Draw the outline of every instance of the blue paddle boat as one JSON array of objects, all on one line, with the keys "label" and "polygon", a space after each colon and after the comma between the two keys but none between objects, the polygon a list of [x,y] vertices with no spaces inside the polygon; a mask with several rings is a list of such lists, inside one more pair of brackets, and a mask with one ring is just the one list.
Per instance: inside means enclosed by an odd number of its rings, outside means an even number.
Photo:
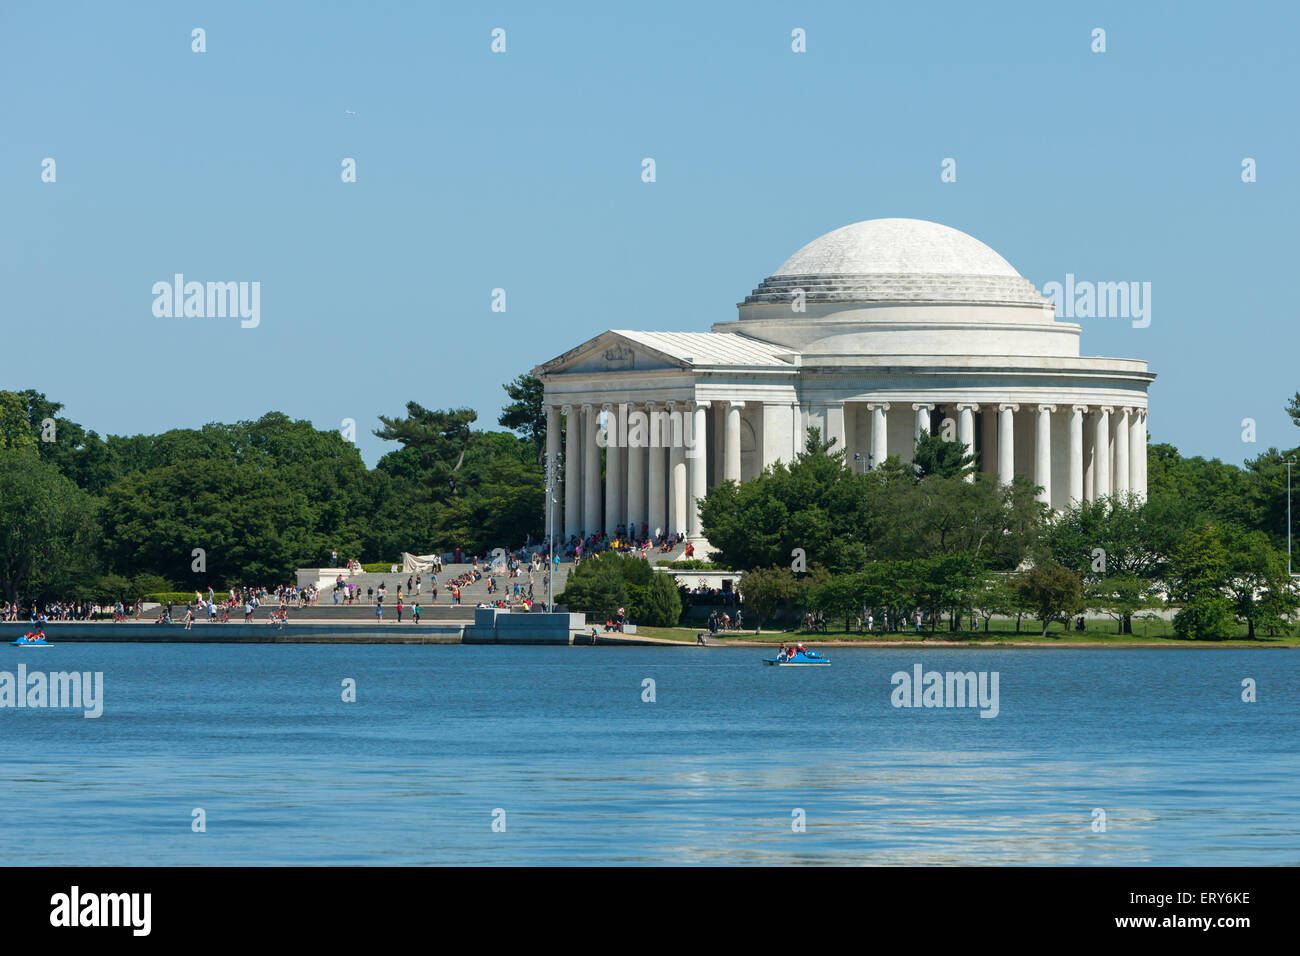
[{"label": "blue paddle boat", "polygon": [[774,666],[830,666],[830,661],[815,651],[800,652],[794,651],[784,655],[779,654],[773,658],[763,660],[764,664]]},{"label": "blue paddle boat", "polygon": [[29,634],[19,638],[12,642],[12,646],[52,646],[46,639],[43,632]]}]

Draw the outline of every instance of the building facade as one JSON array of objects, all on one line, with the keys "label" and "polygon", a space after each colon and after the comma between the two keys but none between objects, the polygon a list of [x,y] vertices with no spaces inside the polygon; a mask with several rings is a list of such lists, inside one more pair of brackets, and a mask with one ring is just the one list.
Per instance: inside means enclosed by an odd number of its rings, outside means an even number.
[{"label": "building facade", "polygon": [[1080,325],[1055,320],[1053,304],[992,249],[965,233],[936,223],[905,219],[879,219],[849,225],[822,236],[800,249],[738,305],[739,316],[706,332],[607,331],[532,370],[545,386],[549,455],[562,454],[563,465],[554,520],[556,537],[612,532],[620,526],[702,538],[696,501],[723,480],[749,480],[771,464],[798,455],[813,425],[847,452],[846,466],[871,468],[892,454],[909,463],[915,442],[922,431],[961,441],[976,458],[978,470],[1008,481],[1021,474],[1040,487],[1040,500],[1057,510],[1112,494],[1146,495],[1146,396],[1154,375],[1141,360],[1080,356]]}]

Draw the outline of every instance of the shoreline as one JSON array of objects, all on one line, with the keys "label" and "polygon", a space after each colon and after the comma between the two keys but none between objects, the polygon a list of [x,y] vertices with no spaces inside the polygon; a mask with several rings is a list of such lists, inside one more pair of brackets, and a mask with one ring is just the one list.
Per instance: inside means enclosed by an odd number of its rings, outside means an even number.
[{"label": "shoreline", "polygon": [[[599,633],[594,639],[588,630],[572,630],[567,637],[542,630],[476,636],[473,620],[415,624],[391,622],[379,625],[349,621],[332,621],[318,618],[293,621],[282,628],[266,623],[197,623],[188,631],[179,623],[164,625],[149,621],[49,622],[45,627],[50,644],[66,643],[305,644],[492,644],[580,646],[701,647],[691,639],[678,639],[647,634]],[[962,640],[902,637],[890,640],[803,639],[805,645],[826,648],[1047,649],[1292,649],[1298,645],[1276,640],[1225,639],[1220,641],[1200,641],[1171,638],[1142,638],[1123,640],[1063,640],[1051,637],[989,638]],[[709,637],[704,649],[749,648],[775,651],[779,641]],[[8,646],[32,627],[26,622],[0,622],[0,638]],[[801,639],[792,635],[786,642]]]}]

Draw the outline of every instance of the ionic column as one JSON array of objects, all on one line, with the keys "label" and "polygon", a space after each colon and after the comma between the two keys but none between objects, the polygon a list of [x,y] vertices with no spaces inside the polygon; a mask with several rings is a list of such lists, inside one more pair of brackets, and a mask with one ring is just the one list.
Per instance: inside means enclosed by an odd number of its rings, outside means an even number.
[{"label": "ionic column", "polygon": [[628,405],[628,419],[629,417],[627,496],[626,523],[629,530],[629,537],[633,538],[639,533],[641,524],[648,521],[646,505],[646,479],[645,472],[647,457],[648,429],[642,432],[634,443],[630,437],[631,430],[630,421],[633,414],[643,414],[633,405]]},{"label": "ionic column", "polygon": [[1085,405],[1072,405],[1069,427],[1068,492],[1068,505],[1072,506],[1084,501],[1084,463],[1083,418],[1089,408]]},{"label": "ionic column", "polygon": [[[1018,404],[998,404],[998,465],[999,483],[1010,486],[1014,479],[1014,413],[1019,411]],[[963,412],[963,421],[968,413]]]},{"label": "ionic column", "polygon": [[1111,495],[1111,480],[1109,446],[1109,414],[1114,409],[1110,406],[1101,406],[1096,415],[1094,431],[1094,451],[1093,456],[1094,468],[1094,500],[1099,500]]},{"label": "ionic column", "polygon": [[744,406],[744,402],[726,402],[725,411],[726,420],[724,446],[724,466],[723,479],[740,483],[741,477],[741,410]]},{"label": "ionic column", "polygon": [[583,441],[583,536],[590,535],[598,532],[601,526],[600,455],[600,447],[597,440],[599,430],[598,413],[595,407],[590,403],[583,403],[582,408],[585,429]]},{"label": "ionic column", "polygon": [[1129,443],[1130,447],[1129,458],[1130,490],[1141,501],[1145,501],[1147,492],[1146,475],[1146,409],[1135,408],[1129,431]]},{"label": "ionic column", "polygon": [[825,441],[830,442],[834,438],[835,444],[833,451],[842,452],[846,450],[844,408],[842,404],[826,405],[826,433],[823,437]]},{"label": "ionic column", "polygon": [[911,406],[915,413],[914,434],[914,442],[920,439],[923,434],[929,435],[931,424],[931,414],[935,405],[922,403],[913,403]]},{"label": "ionic column", "polygon": [[664,452],[661,435],[656,418],[657,411],[656,402],[646,402],[646,411],[649,429],[648,433],[650,446],[648,450],[648,494],[649,514],[647,521],[651,535],[666,531],[669,526],[665,477]]},{"label": "ionic column", "polygon": [[[687,468],[684,445],[681,434],[671,435],[669,453],[669,479],[668,483],[669,505],[669,513],[668,530],[670,534],[687,533],[687,518],[686,497],[688,489]],[[675,403],[668,402],[670,416],[675,409]]]},{"label": "ionic column", "polygon": [[[975,403],[958,403],[957,407],[959,415],[958,426],[958,437],[965,450],[964,455],[974,456],[974,423],[973,414],[980,406]],[[964,476],[967,481],[974,482],[974,470]]]},{"label": "ionic column", "polygon": [[[557,466],[557,459],[561,452],[561,408],[557,405],[547,405],[547,453],[546,468],[548,473]],[[558,527],[561,516],[559,504],[553,504],[552,499],[563,503],[563,488],[557,485],[553,490],[547,488],[545,503],[545,527],[548,538],[552,535],[562,539],[562,532]],[[562,483],[562,477],[558,480]]]},{"label": "ionic column", "polygon": [[1129,466],[1129,417],[1131,409],[1127,407],[1120,407],[1118,411],[1115,439],[1114,488],[1115,494],[1126,497],[1129,490],[1130,481]]},{"label": "ionic column", "polygon": [[604,531],[612,537],[620,521],[619,492],[622,479],[621,456],[620,451],[622,440],[617,414],[619,406],[614,403],[603,403],[602,408],[606,415],[606,425],[603,432],[605,451],[605,480]]},{"label": "ionic column", "polygon": [[890,407],[889,403],[878,403],[870,402],[866,406],[872,413],[871,445],[872,449],[872,468],[881,467],[888,453],[887,428],[887,412]]},{"label": "ionic column", "polygon": [[1051,508],[1052,495],[1051,486],[1052,479],[1051,472],[1052,451],[1051,438],[1051,414],[1056,411],[1056,406],[1039,404],[1037,408],[1035,447],[1035,482],[1041,489],[1036,499]]},{"label": "ionic column", "polygon": [[575,406],[566,403],[561,410],[565,420],[563,469],[564,473],[564,525],[561,537],[567,541],[568,537],[581,533],[581,503],[582,437],[581,412],[575,410]]},{"label": "ionic column", "polygon": [[692,443],[690,465],[690,496],[687,504],[688,518],[688,534],[691,539],[697,540],[702,537],[702,533],[699,512],[699,501],[707,496],[708,452],[706,438],[706,424],[709,402],[696,402],[692,408],[691,439]]}]

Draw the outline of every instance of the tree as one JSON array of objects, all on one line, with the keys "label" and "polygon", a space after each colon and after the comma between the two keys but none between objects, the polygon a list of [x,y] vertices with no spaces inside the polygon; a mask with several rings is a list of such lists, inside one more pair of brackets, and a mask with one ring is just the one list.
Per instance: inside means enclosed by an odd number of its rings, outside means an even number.
[{"label": "tree", "polygon": [[0,452],[25,448],[34,449],[37,444],[37,437],[32,432],[28,421],[27,406],[22,396],[18,393],[7,391],[0,391]]},{"label": "tree", "polygon": [[152,572],[189,587],[270,584],[292,580],[295,568],[304,566],[328,544],[315,533],[316,514],[305,495],[276,471],[222,461],[193,460],[130,475],[111,488],[102,507],[105,552],[118,572]]},{"label": "tree", "polygon": [[1176,635],[1186,639],[1214,639],[1227,637],[1232,624],[1233,609],[1231,603],[1220,594],[1207,591],[1197,594],[1178,611],[1173,620],[1173,625]]},{"label": "tree", "polygon": [[965,444],[947,439],[923,431],[918,437],[914,446],[913,463],[918,477],[936,476],[943,478],[961,477],[975,469],[975,456],[967,453]]},{"label": "tree", "polygon": [[1014,589],[1005,574],[990,574],[983,577],[974,591],[972,603],[979,616],[983,621],[985,634],[989,633],[991,620],[994,615],[1016,616],[1018,602]]},{"label": "tree", "polygon": [[809,590],[807,600],[809,608],[820,611],[828,617],[842,617],[845,623],[844,630],[849,632],[852,617],[862,606],[861,594],[862,590],[856,574],[842,574],[828,577],[817,585]]},{"label": "tree", "polygon": [[564,591],[556,597],[556,602],[576,611],[585,613],[598,619],[611,620],[617,615],[618,608],[623,607],[627,612],[628,598],[627,584],[617,555],[597,555],[578,564],[569,575]]},{"label": "tree", "polygon": [[793,603],[800,594],[800,585],[793,572],[787,567],[757,568],[746,572],[740,583],[740,589],[744,607],[754,613],[756,634],[764,622],[771,618],[780,605]]},{"label": "tree", "polygon": [[675,625],[681,616],[682,604],[674,578],[671,574],[655,572],[646,588],[639,612],[638,622],[648,626],[669,627]]},{"label": "tree", "polygon": [[419,454],[424,473],[432,489],[438,489],[452,496],[458,491],[458,474],[473,438],[473,434],[470,427],[478,416],[473,410],[465,408],[442,411],[426,409],[417,402],[409,401],[406,406],[407,415],[403,418],[378,417],[383,427],[373,432],[380,439],[400,442],[404,447],[413,449]]},{"label": "tree", "polygon": [[1228,583],[1229,598],[1236,618],[1248,626],[1247,639],[1255,639],[1257,626],[1265,628],[1272,634],[1289,628],[1289,621],[1300,601],[1287,573],[1285,555],[1274,548],[1264,532],[1225,528],[1229,563]]},{"label": "tree", "polygon": [[1022,600],[1031,607],[1034,617],[1042,623],[1041,636],[1046,637],[1050,622],[1068,618],[1083,608],[1083,590],[1079,574],[1053,561],[1045,561],[1021,574],[1014,587]]},{"label": "tree", "polygon": [[789,463],[776,462],[753,480],[738,484],[725,482],[708,492],[700,511],[705,536],[718,552],[716,563],[739,570],[789,565],[797,548],[802,550],[808,565],[821,564],[833,572],[851,571],[861,567],[866,557],[865,544],[872,534],[866,509],[870,479],[844,466],[844,453],[834,449],[834,442],[822,442],[818,428],[809,428],[806,450]]},{"label": "tree", "polygon": [[518,432],[535,450],[537,462],[542,462],[547,440],[547,419],[544,407],[544,385],[541,380],[526,373],[517,376],[513,381],[502,386],[513,402],[504,407],[497,423]]},{"label": "tree", "polygon": [[98,537],[91,501],[87,495],[29,448],[24,451],[0,451],[0,583],[8,600],[53,598],[61,595],[69,579],[86,576],[93,566],[94,543]]},{"label": "tree", "polygon": [[1086,586],[1085,593],[1089,609],[1105,613],[1117,621],[1117,634],[1132,633],[1131,619],[1135,613],[1156,606],[1160,603],[1151,596],[1151,583],[1144,580],[1131,571],[1123,571],[1102,578]]}]

